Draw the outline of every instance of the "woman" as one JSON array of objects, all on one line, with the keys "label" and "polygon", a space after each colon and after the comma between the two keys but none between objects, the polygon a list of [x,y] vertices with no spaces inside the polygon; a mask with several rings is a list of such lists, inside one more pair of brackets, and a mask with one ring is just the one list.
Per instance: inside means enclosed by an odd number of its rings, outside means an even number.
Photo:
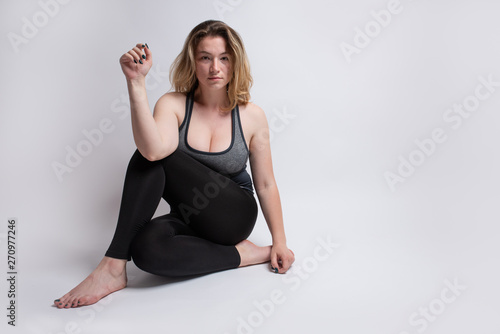
[{"label": "woman", "polygon": [[[183,276],[204,274],[271,261],[271,270],[277,273],[285,273],[294,261],[294,253],[287,248],[279,194],[273,174],[267,121],[263,110],[249,102],[252,80],[244,47],[239,35],[223,22],[210,20],[196,26],[187,38],[182,51],[172,65],[170,76],[175,92],[165,93],[157,102],[152,116],[148,103],[145,85],[145,78],[152,65],[152,53],[147,44],[138,44],[119,59],[127,82],[130,100],[133,134],[137,149],[131,159],[127,169],[117,226],[111,245],[97,268],[75,288],[53,303],[59,308],[69,308],[92,304],[109,294],[125,287],[127,283],[126,263],[132,259],[139,268],[150,273],[167,276]],[[253,192],[254,188],[272,236],[273,246],[259,247],[247,240],[254,226],[257,215],[257,206]],[[172,207],[169,214],[151,219],[162,197]],[[254,183],[245,169],[249,159]]]}]

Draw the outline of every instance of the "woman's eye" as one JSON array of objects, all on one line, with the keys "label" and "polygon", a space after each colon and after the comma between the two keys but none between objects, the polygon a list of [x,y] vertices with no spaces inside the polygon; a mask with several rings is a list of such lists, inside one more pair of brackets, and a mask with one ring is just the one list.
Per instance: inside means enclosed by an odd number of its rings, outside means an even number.
[{"label": "woman's eye", "polygon": [[221,60],[225,61],[229,61],[229,58],[227,57],[222,57]]}]

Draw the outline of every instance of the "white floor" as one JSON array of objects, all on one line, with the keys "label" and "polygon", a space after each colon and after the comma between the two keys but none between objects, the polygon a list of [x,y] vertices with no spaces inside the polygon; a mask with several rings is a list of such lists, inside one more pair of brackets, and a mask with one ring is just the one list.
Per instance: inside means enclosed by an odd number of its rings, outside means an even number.
[{"label": "white floor", "polygon": [[[396,334],[431,333],[498,333],[500,326],[496,320],[500,306],[499,272],[498,213],[494,201],[469,202],[468,206],[457,205],[452,195],[435,207],[432,194],[416,200],[402,190],[398,196],[375,194],[367,191],[338,191],[328,193],[282,194],[287,225],[289,246],[297,254],[294,269],[285,275],[277,275],[268,271],[268,265],[260,265],[181,280],[168,279],[144,273],[129,262],[129,287],[107,297],[95,305],[78,309],[60,310],[51,306],[51,301],[70,289],[90,272],[100,259],[102,244],[86,248],[61,243],[62,247],[26,236],[22,243],[35,243],[29,249],[42,251],[22,254],[23,264],[20,269],[17,328],[8,332],[53,334],[66,333],[261,333],[392,333]],[[250,239],[259,244],[269,243],[269,236],[264,221],[259,218],[258,225]],[[455,211],[449,211],[452,204]]]}]

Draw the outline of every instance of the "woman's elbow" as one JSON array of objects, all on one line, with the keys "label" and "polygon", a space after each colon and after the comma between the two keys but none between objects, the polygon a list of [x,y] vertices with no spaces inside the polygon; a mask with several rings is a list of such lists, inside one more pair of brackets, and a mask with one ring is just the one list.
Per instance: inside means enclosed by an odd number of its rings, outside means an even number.
[{"label": "woman's elbow", "polygon": [[268,192],[277,188],[276,182],[271,180],[271,181],[254,184],[256,192],[257,193],[264,193]]},{"label": "woman's elbow", "polygon": [[169,148],[165,148],[164,150],[152,152],[148,152],[142,155],[146,158],[146,159],[152,162],[155,161],[161,160],[173,153],[175,150],[176,149]]},{"label": "woman's elbow", "polygon": [[148,161],[153,162],[161,159],[154,155],[146,155],[144,156]]},{"label": "woman's elbow", "polygon": [[161,158],[158,153],[151,150],[147,150],[143,148],[139,148],[139,147],[137,148],[142,157],[143,157],[147,160],[152,162],[155,161],[160,160]]},{"label": "woman's elbow", "polygon": [[145,151],[138,148],[139,153],[143,156],[142,157],[149,161],[155,161],[157,160],[155,155],[150,152]]}]

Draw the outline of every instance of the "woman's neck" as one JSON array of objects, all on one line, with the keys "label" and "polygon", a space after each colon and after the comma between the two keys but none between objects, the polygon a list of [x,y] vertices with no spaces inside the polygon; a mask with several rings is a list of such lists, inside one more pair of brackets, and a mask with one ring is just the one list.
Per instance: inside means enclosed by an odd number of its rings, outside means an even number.
[{"label": "woman's neck", "polygon": [[228,108],[229,104],[229,100],[227,94],[226,88],[221,89],[217,90],[203,88],[202,86],[198,86],[195,91],[194,97],[196,102],[206,107],[207,109],[219,112],[220,111]]}]

